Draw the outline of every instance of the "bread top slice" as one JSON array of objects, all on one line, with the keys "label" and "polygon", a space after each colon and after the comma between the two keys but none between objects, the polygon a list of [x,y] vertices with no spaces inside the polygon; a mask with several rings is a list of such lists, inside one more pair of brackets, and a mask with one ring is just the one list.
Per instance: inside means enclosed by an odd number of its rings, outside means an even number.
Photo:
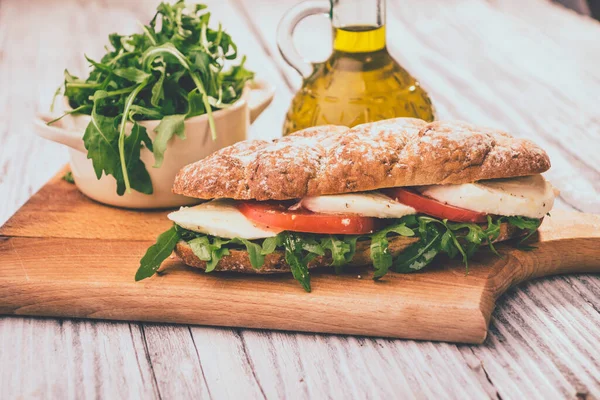
[{"label": "bread top slice", "polygon": [[268,200],[282,200],[330,194],[367,191],[381,188],[438,184],[459,184],[488,179],[533,175],[544,172],[551,167],[548,155],[531,141],[515,138],[504,132],[459,121],[438,121],[430,123],[414,118],[398,118],[359,125],[353,128],[329,125],[305,129],[283,138],[272,141],[257,140],[240,142],[220,150],[202,160],[184,167],[178,174],[174,182],[173,193],[204,199],[222,198]]}]

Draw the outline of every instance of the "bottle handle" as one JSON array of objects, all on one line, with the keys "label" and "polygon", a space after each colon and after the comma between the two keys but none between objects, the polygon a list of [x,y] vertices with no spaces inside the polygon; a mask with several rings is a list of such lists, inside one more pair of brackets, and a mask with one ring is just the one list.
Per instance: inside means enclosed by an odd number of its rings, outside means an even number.
[{"label": "bottle handle", "polygon": [[321,14],[327,14],[329,17],[331,10],[331,6],[329,1],[305,1],[294,6],[285,13],[278,26],[277,31],[277,44],[280,52],[285,61],[292,67],[305,79],[309,77],[313,71],[313,63],[303,57],[298,52],[293,42],[293,34],[296,27],[301,20],[309,16]]}]

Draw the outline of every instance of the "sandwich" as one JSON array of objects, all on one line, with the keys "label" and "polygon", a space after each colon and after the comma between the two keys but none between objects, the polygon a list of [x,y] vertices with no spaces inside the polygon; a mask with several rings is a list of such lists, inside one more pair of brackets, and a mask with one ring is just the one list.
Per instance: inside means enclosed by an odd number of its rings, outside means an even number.
[{"label": "sandwich", "polygon": [[178,174],[173,185],[173,192],[206,201],[196,206],[183,208],[168,215],[173,224],[145,254],[135,278],[141,280],[161,271],[161,263],[174,251],[185,264],[207,271],[228,271],[256,274],[291,273],[307,292],[311,290],[309,269],[330,266],[338,273],[345,267],[373,265],[373,279],[381,279],[389,271],[404,273],[419,271],[441,255],[462,260],[466,266],[473,255],[484,248],[496,253],[494,243],[514,238],[517,244],[535,233],[545,215],[552,209],[556,192],[541,174],[551,168],[547,154],[531,141],[515,138],[504,132],[457,121],[438,121],[430,123],[414,118],[397,118],[357,126],[353,128],[332,125],[309,128],[273,141],[256,140],[239,142],[185,167]]}]

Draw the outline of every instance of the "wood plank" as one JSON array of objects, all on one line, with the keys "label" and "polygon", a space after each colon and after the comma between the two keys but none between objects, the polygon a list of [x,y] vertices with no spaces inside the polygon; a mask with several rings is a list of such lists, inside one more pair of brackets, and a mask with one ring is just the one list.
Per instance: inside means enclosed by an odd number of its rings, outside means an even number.
[{"label": "wood plank", "polygon": [[[298,73],[290,66],[285,62],[278,49],[276,43],[276,32],[278,24],[285,12],[293,6],[296,2],[288,1],[269,2],[268,0],[247,1],[247,0],[234,0],[240,13],[245,19],[247,23],[256,34],[257,39],[276,65],[277,69],[284,77],[290,96],[284,107],[287,112],[291,99],[291,95],[301,87],[302,80]],[[302,31],[303,37],[302,41],[309,46],[318,47],[318,52],[322,52],[331,47],[329,39],[318,35],[316,30],[306,29]],[[319,21],[322,25],[327,26],[329,22],[325,21]],[[303,53],[307,58],[311,55]]]},{"label": "wood plank", "polygon": [[[477,374],[463,358],[455,346],[443,344],[436,345],[418,342],[305,334],[292,334],[273,332],[244,331],[242,334],[258,380],[262,382],[271,382],[271,385],[263,385],[267,398],[314,398],[330,392],[336,398],[382,398],[423,398],[437,396],[445,398],[485,398],[487,393],[493,393],[493,389],[487,380],[478,381]],[[273,370],[282,371],[281,375],[274,375]],[[446,384],[440,385],[437,380]]]},{"label": "wood plank", "polygon": [[[3,2],[0,11],[0,46],[2,50],[0,60],[0,84],[2,88],[0,99],[0,116],[3,122],[0,127],[0,191],[2,198],[0,205],[0,223],[4,223],[8,217],[51,177],[66,161],[66,152],[61,146],[48,144],[44,141],[31,135],[31,123],[35,110],[38,97],[43,97],[38,93],[44,93],[44,89],[38,89],[38,82],[60,82],[63,67],[51,62],[46,58],[47,64],[41,62],[37,54],[37,48],[52,48],[55,42],[69,46],[77,35],[71,35],[66,30],[46,35],[32,35],[30,27],[38,23],[44,15],[42,6],[39,13],[23,13],[23,8],[35,9],[33,3],[23,2],[19,5],[15,2]],[[48,57],[64,57],[67,52],[53,51]],[[56,10],[56,17],[64,17],[65,9]],[[53,93],[54,88],[46,92]],[[24,48],[32,51],[23,52]]]},{"label": "wood plank", "polygon": [[591,309],[592,307],[571,306],[567,312],[565,308],[568,303],[563,299],[537,293],[540,289],[557,286],[559,279],[554,278],[547,281],[524,285],[521,290],[500,302],[502,306],[495,315],[497,323],[492,324],[488,344],[485,348],[473,348],[473,352],[485,363],[486,368],[492,379],[501,383],[498,387],[500,396],[512,398],[529,398],[533,397],[556,398],[575,397],[577,393],[598,393],[600,380],[596,349],[589,350],[588,339],[571,333],[574,328],[564,323],[564,318],[581,330],[585,330],[587,335],[598,336],[598,313],[594,310],[583,319],[576,315],[583,309]]},{"label": "wood plank", "polygon": [[[206,379],[210,384],[211,396],[218,399],[227,398],[262,399],[266,398],[263,386],[271,386],[271,380],[259,381],[254,371],[252,360],[248,357],[246,345],[238,330],[209,328],[205,327],[191,327],[190,330],[203,367]],[[278,374],[284,371],[273,370],[271,374]],[[214,304],[221,306],[217,300]]]},{"label": "wood plank", "polygon": [[490,6],[502,11],[504,15],[513,17],[534,26],[536,30],[545,35],[544,39],[553,41],[565,51],[578,54],[578,58],[590,59],[591,63],[585,63],[581,68],[593,69],[594,64],[600,58],[600,44],[595,38],[600,32],[600,25],[597,20],[571,11],[554,2],[543,0],[532,0],[525,2],[517,0],[497,0],[488,2]]},{"label": "wood plank", "polygon": [[0,398],[24,398],[158,398],[158,393],[148,360],[144,356],[143,340],[135,325],[100,322],[57,320],[30,318],[5,318],[0,319],[0,364],[3,372],[0,376]]},{"label": "wood plank", "polygon": [[[70,184],[62,179],[62,170],[46,185],[29,199],[23,208],[0,228],[0,235],[26,237],[45,237],[66,238],[79,237],[88,239],[137,240],[154,241],[159,233],[168,229],[172,224],[167,217],[168,211],[149,211],[144,213],[128,210],[102,206],[88,198],[79,191],[74,184]],[[98,215],[98,221],[107,221],[102,224],[90,224],[85,216],[91,213]]]},{"label": "wood plank", "polygon": [[[211,398],[212,394],[204,372],[203,366],[200,361],[200,355],[197,350],[189,327],[185,326],[179,326],[151,324],[141,324],[141,329],[145,342],[147,355],[156,379],[156,384],[161,398],[168,399],[200,399]],[[205,364],[206,368],[211,368],[211,364]],[[211,381],[211,386],[215,384]]]}]

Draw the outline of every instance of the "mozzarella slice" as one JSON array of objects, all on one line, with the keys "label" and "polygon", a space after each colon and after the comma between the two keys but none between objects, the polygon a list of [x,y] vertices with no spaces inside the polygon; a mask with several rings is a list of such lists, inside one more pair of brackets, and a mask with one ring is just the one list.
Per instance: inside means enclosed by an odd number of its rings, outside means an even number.
[{"label": "mozzarella slice", "polygon": [[552,209],[555,196],[553,186],[540,175],[523,177],[489,180],[466,184],[454,185],[438,185],[424,186],[417,188],[422,194],[448,204],[474,211],[505,216],[523,216],[533,218],[541,218]]},{"label": "mozzarella slice", "polygon": [[225,199],[218,199],[192,207],[183,207],[179,210],[169,214],[168,218],[183,228],[193,231],[224,238],[232,238],[237,237],[251,240],[276,236],[281,230],[260,226],[247,219],[237,208],[233,200]]},{"label": "mozzarella slice", "polygon": [[353,214],[363,216],[382,218],[399,218],[403,216],[416,213],[416,209],[398,202],[378,192],[365,192],[363,193],[355,193],[309,197],[303,198],[301,202],[302,206],[311,211],[319,213],[330,214]]}]

